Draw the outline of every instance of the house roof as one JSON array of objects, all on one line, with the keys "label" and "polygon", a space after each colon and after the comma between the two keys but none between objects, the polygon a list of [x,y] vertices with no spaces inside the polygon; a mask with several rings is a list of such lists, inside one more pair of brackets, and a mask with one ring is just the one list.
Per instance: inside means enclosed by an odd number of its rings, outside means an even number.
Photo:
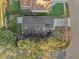
[{"label": "house roof", "polygon": [[53,17],[51,16],[25,16],[21,19],[23,19],[23,23],[22,21],[23,25],[27,26],[25,25],[29,26],[28,25],[34,26],[33,25],[35,26],[35,24],[38,26],[46,26],[44,25],[49,24],[50,27],[51,25],[54,26],[67,26],[68,25],[66,20],[64,19],[53,19]]},{"label": "house roof", "polygon": [[43,26],[44,25],[45,27],[45,24],[53,25],[54,23],[53,17],[49,16],[24,16],[23,19],[23,23],[22,21],[23,24],[28,26],[29,24],[32,25],[36,24],[38,26]]},{"label": "house roof", "polygon": [[24,6],[30,6],[32,0],[20,0],[21,5]]},{"label": "house roof", "polygon": [[[53,17],[49,16],[23,16],[22,19],[23,19],[22,22],[23,26],[24,30],[23,28],[24,32],[26,32],[30,31],[30,32],[34,30],[38,31],[42,31],[40,32],[45,31],[49,31],[50,28],[53,27],[54,22]],[[48,26],[47,27],[47,25],[48,25]]]},{"label": "house roof", "polygon": [[68,25],[66,20],[64,19],[54,19],[54,26],[67,26]]}]

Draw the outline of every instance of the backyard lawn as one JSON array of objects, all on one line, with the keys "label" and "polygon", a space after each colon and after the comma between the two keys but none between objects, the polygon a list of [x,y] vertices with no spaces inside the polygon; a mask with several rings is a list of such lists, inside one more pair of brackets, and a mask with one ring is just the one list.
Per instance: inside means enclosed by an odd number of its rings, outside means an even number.
[{"label": "backyard lawn", "polygon": [[[11,6],[12,10],[12,12],[13,10],[15,14],[22,14],[23,16],[23,14],[27,16],[34,16],[32,15],[37,16],[52,16],[56,18],[64,18],[64,8],[63,3],[57,3],[54,5],[49,13],[37,13],[33,14],[30,10],[26,11],[24,11],[22,10],[18,1],[14,1]],[[70,15],[69,10],[69,6],[67,2],[66,5],[66,17],[69,17]]]},{"label": "backyard lawn", "polygon": [[52,8],[51,12],[50,12],[52,16],[56,17],[60,17],[64,15],[64,8],[63,3],[56,3]]},{"label": "backyard lawn", "polygon": [[[50,12],[50,15],[56,18],[63,18],[64,16],[64,8],[63,3],[56,3],[52,8]],[[69,7],[67,2],[66,5],[66,17],[69,17]]]}]

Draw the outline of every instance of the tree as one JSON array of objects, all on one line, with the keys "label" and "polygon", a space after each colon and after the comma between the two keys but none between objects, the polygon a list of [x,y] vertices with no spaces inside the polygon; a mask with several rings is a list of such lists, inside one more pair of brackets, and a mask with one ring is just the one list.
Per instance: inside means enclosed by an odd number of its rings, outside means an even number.
[{"label": "tree", "polygon": [[11,6],[12,10],[15,11],[20,11],[21,7],[20,9],[20,5],[19,1],[13,1],[12,5]]},{"label": "tree", "polygon": [[21,24],[17,24],[17,22],[16,18],[12,19],[8,24],[8,29],[14,33],[19,34],[21,34],[21,29],[22,31],[21,26]]},{"label": "tree", "polygon": [[10,31],[6,30],[0,30],[0,46],[6,47],[9,43],[10,44],[13,46],[17,45],[16,44],[16,37],[12,35],[14,34]]}]

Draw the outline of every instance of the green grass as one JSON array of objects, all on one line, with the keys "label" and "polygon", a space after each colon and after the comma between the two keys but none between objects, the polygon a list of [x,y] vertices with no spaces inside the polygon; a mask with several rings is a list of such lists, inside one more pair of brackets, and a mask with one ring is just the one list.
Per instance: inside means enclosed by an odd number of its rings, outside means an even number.
[{"label": "green grass", "polygon": [[[54,17],[55,18],[64,18],[64,8],[63,3],[56,3],[52,8],[50,12],[50,15]],[[67,2],[66,5],[66,17],[69,17],[70,15],[69,10],[69,6]]]},{"label": "green grass", "polygon": [[21,9],[19,1],[13,1],[12,5],[11,6],[12,10],[15,11],[20,11]]},{"label": "green grass", "polygon": [[64,8],[63,3],[56,3],[52,8],[51,12],[50,13],[52,16],[57,17],[64,15]]}]

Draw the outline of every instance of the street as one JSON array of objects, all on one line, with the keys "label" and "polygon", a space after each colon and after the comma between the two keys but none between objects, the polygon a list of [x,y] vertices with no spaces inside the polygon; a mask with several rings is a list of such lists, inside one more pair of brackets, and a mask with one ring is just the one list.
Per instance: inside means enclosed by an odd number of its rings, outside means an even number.
[{"label": "street", "polygon": [[72,37],[71,40],[71,44],[70,45],[68,49],[67,47],[66,55],[65,59],[79,59],[79,25],[78,27],[79,23],[79,0],[69,0],[70,6],[70,12],[71,16],[70,14],[71,21],[71,23],[72,35],[71,33]]}]

